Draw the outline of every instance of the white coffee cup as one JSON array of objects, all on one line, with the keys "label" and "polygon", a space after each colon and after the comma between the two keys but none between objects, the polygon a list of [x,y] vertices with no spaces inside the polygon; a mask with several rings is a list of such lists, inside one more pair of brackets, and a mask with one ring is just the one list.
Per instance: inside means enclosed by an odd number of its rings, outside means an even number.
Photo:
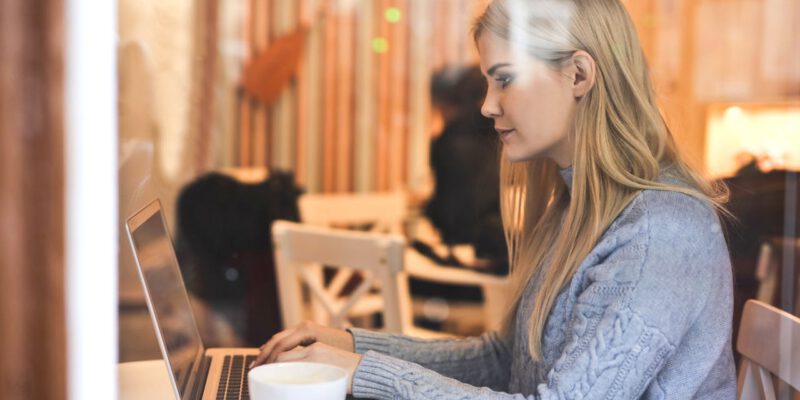
[{"label": "white coffee cup", "polygon": [[342,400],[346,398],[347,372],[339,367],[325,364],[305,362],[286,362],[262,365],[252,369],[248,374],[248,382],[251,400]]}]

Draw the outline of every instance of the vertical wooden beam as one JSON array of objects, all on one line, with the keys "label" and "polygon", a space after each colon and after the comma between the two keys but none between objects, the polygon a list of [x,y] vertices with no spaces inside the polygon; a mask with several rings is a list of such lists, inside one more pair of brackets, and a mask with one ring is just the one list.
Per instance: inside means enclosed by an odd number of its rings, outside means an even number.
[{"label": "vertical wooden beam", "polygon": [[374,190],[376,178],[375,169],[375,143],[377,128],[377,103],[378,97],[376,80],[377,76],[376,64],[377,58],[372,49],[371,44],[376,32],[375,15],[376,1],[363,2],[357,9],[358,14],[356,67],[356,86],[358,90],[356,94],[356,107],[355,170],[355,190],[361,192]]},{"label": "vertical wooden beam", "polygon": [[[446,32],[446,29],[436,29],[436,31],[431,33],[433,41],[433,46],[429,49],[433,62],[433,68],[438,69],[445,65],[446,61],[446,48],[448,44]],[[447,14],[446,1],[436,1],[433,5],[433,13],[431,17],[434,22],[432,26],[439,27],[447,27],[447,21],[446,16]]]},{"label": "vertical wooden beam", "polygon": [[468,58],[469,54],[466,44],[467,44],[467,35],[469,23],[470,7],[471,0],[457,0],[458,5],[456,9],[457,15],[457,26],[458,28],[457,35],[454,39],[454,46],[458,51],[458,59],[460,64],[465,64],[469,62]]},{"label": "vertical wooden beam", "polygon": [[691,0],[666,0],[659,3],[655,12],[657,16],[656,23],[656,29],[650,44],[652,48],[645,47],[653,83],[661,111],[668,125],[677,138],[686,135],[688,127],[685,120],[691,99],[693,73],[691,54],[686,51],[691,45],[685,41],[694,39],[687,37],[684,33],[693,22],[682,18],[687,16],[686,11]]},{"label": "vertical wooden beam", "polygon": [[354,63],[355,16],[353,6],[341,9],[339,28],[337,36],[337,44],[336,71],[338,85],[335,103],[328,106],[335,108],[337,117],[336,131],[335,192],[347,192],[352,190],[353,138],[354,131],[353,127]]},{"label": "vertical wooden beam", "polygon": [[[248,166],[252,165],[252,114],[250,97],[241,87],[237,92],[238,127],[239,143],[238,165],[243,166]],[[244,4],[242,30],[242,42],[244,50],[243,67],[249,62],[252,57],[252,38],[253,22],[254,18],[252,16],[255,12],[253,5],[253,0],[244,0]]]},{"label": "vertical wooden beam", "polygon": [[[322,188],[321,174],[322,170],[322,150],[321,146],[323,105],[322,92],[324,67],[322,58],[325,28],[324,20],[329,17],[316,18],[312,13],[311,20],[316,22],[310,27],[304,67],[308,82],[305,92],[306,101],[304,103],[306,129],[304,137],[304,174],[302,174],[308,192],[315,193],[320,192]],[[314,13],[321,12],[326,5],[314,2],[315,7],[310,11]]]},{"label": "vertical wooden beam", "polygon": [[[261,103],[250,97],[249,102],[252,112],[252,138],[253,144],[252,149],[253,165],[261,167],[268,167],[270,164],[269,153],[270,148],[269,131],[268,127],[270,118],[268,107]],[[266,50],[270,39],[270,27],[271,7],[274,0],[250,0],[252,5],[252,12],[250,16],[252,23],[251,31],[252,37],[252,41],[250,47],[252,54],[258,54]]]},{"label": "vertical wooden beam", "polygon": [[[269,105],[261,104],[264,113],[262,118],[264,141],[263,151],[265,160],[262,166],[269,167],[273,166],[275,161],[273,157],[274,141],[274,124],[277,100]],[[263,15],[263,34],[265,39],[264,45],[262,50],[266,50],[267,46],[271,43],[276,34],[274,17],[276,18],[278,3],[281,3],[285,0],[259,0],[265,2],[265,12]]]},{"label": "vertical wooden beam", "polygon": [[[271,165],[281,169],[292,169],[294,162],[294,147],[296,136],[296,85],[293,77],[271,107],[272,120],[270,126],[270,133]],[[274,3],[272,21],[272,35],[273,41],[277,38],[292,33],[298,25],[297,1],[276,0]]]},{"label": "vertical wooden beam", "polygon": [[[390,182],[389,171],[389,140],[391,120],[391,96],[389,83],[391,67],[390,64],[389,52],[382,52],[377,54],[378,60],[378,118],[376,150],[377,178],[376,186],[378,191],[385,191],[389,189]],[[388,48],[391,49],[397,44],[388,40],[390,36],[390,32],[389,25],[383,17],[384,11],[391,4],[389,0],[380,0],[378,9],[373,15],[377,27],[378,37],[388,42]]]},{"label": "vertical wooden beam", "polygon": [[692,0],[683,0],[682,5],[682,21],[686,22],[681,31],[681,60],[680,85],[678,89],[678,99],[683,103],[686,110],[685,119],[685,130],[675,132],[679,144],[689,162],[706,172],[705,159],[705,120],[707,105],[697,101],[694,91],[695,83],[694,75],[695,63],[695,36],[697,25],[707,21],[696,21],[696,12],[697,2]]},{"label": "vertical wooden beam", "polygon": [[413,191],[422,189],[429,173],[428,158],[429,154],[430,96],[430,78],[434,62],[431,58],[431,35],[435,44],[439,36],[433,32],[434,14],[437,6],[426,0],[410,0],[408,16],[410,21],[414,21],[410,30],[409,42],[409,131],[407,149],[407,185]]},{"label": "vertical wooden beam", "polygon": [[460,7],[461,5],[459,0],[445,0],[446,3],[445,16],[446,23],[443,30],[446,34],[445,40],[447,44],[444,49],[445,53],[445,64],[459,64],[461,59],[460,54],[460,49],[457,45],[460,34],[463,29],[460,16]]},{"label": "vertical wooden beam", "polygon": [[409,55],[408,48],[408,11],[407,0],[392,0],[389,4],[400,11],[401,21],[389,25],[390,35],[389,61],[390,65],[389,93],[388,128],[389,136],[387,153],[385,157],[389,159],[388,189],[393,190],[401,189],[404,185],[405,177],[406,141],[408,126],[408,75],[409,71],[408,64]]},{"label": "vertical wooden beam", "polygon": [[0,3],[0,59],[4,60],[0,73],[0,220],[0,323],[0,393],[7,399],[62,399],[67,397],[66,372],[65,270],[64,221],[64,89],[64,13],[62,0],[7,0]]},{"label": "vertical wooden beam", "polygon": [[202,173],[210,167],[209,153],[211,149],[211,132],[214,110],[214,89],[215,67],[217,58],[218,38],[218,21],[219,17],[217,0],[204,0],[197,9],[198,16],[196,26],[195,44],[196,60],[201,60],[194,65],[197,72],[195,75],[197,84],[194,90],[196,101],[192,104],[190,113],[192,117],[189,126],[194,126],[197,139],[194,155],[193,165],[195,174]]},{"label": "vertical wooden beam", "polygon": [[484,0],[470,0],[467,8],[471,10],[465,25],[465,40],[464,45],[466,49],[466,62],[469,64],[479,64],[479,55],[473,38],[471,29],[474,22],[484,11],[488,3]]},{"label": "vertical wooden beam", "polygon": [[[296,137],[294,162],[295,180],[298,185],[304,186],[306,181],[306,138],[308,134],[308,101],[314,96],[309,96],[308,89],[308,54],[311,41],[311,26],[309,26],[309,33],[305,43],[305,47],[304,56],[301,61],[299,68],[297,79],[297,93],[296,104],[297,128]],[[312,22],[312,7],[308,0],[300,0],[298,3],[298,17],[301,25],[310,25]]]},{"label": "vertical wooden beam", "polygon": [[338,6],[332,1],[325,23],[323,74],[324,78],[323,97],[323,136],[322,140],[323,152],[323,192],[333,192],[335,188],[335,181],[336,165],[335,161],[336,153],[336,122],[337,118],[335,105],[337,85],[336,78],[337,53],[336,48],[339,23]]}]

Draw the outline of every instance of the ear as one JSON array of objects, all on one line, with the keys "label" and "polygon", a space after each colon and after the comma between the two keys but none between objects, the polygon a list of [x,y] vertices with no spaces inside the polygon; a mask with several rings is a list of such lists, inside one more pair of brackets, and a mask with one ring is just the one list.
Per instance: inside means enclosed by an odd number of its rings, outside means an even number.
[{"label": "ear", "polygon": [[596,70],[596,63],[590,54],[582,50],[577,50],[571,57],[568,63],[568,69],[572,83],[573,96],[577,99],[581,98],[589,92],[595,84]]}]

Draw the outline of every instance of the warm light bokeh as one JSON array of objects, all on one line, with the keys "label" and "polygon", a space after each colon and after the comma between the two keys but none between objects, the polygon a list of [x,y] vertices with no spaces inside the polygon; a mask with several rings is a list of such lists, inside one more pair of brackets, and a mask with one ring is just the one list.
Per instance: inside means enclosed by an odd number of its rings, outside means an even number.
[{"label": "warm light bokeh", "polygon": [[745,163],[749,160],[748,153],[760,161],[762,167],[770,167],[774,169],[783,169],[800,170],[800,104],[790,105],[781,104],[759,105],[732,104],[711,107],[708,114],[706,137],[706,161],[709,175],[713,177],[731,176]]}]

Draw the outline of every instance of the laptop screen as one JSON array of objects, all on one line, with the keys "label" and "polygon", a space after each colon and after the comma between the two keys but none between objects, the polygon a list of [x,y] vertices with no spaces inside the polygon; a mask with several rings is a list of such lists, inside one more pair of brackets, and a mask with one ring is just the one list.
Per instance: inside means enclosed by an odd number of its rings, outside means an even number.
[{"label": "laptop screen", "polygon": [[148,305],[156,326],[162,350],[167,358],[173,374],[178,391],[183,394],[195,360],[203,351],[201,339],[197,330],[192,311],[160,205],[159,201],[155,201],[129,219],[127,224],[134,253],[146,294],[149,299]]}]

